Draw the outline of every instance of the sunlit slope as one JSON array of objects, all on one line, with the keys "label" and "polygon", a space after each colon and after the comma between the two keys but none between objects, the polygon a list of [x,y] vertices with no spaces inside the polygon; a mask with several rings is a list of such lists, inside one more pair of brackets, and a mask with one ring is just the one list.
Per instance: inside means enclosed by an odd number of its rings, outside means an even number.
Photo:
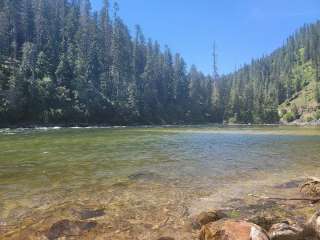
[{"label": "sunlit slope", "polygon": [[320,105],[317,101],[315,92],[316,84],[313,80],[299,92],[294,95],[294,96],[283,103],[279,107],[279,112],[282,122],[311,122],[320,119]]}]

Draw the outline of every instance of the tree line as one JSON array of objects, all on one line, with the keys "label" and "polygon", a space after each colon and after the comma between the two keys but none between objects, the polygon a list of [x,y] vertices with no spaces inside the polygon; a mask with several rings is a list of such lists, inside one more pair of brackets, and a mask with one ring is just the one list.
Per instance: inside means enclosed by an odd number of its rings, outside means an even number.
[{"label": "tree line", "polygon": [[105,0],[101,12],[91,11],[90,0],[2,0],[0,8],[0,86],[1,91],[0,104],[1,123],[94,123],[117,124],[148,124],[183,123],[215,121],[216,117],[211,105],[212,78],[201,73],[193,65],[189,73],[183,57],[174,53],[166,46],[162,49],[157,41],[145,38],[140,27],[136,26],[133,36],[119,15],[119,5],[115,2],[111,12],[109,0]]},{"label": "tree line", "polygon": [[255,60],[229,75],[218,76],[215,49],[213,55],[213,75],[205,75],[193,65],[189,68],[181,55],[172,53],[168,46],[161,47],[158,42],[145,38],[140,26],[137,25],[132,35],[119,15],[119,5],[114,1],[112,8],[109,1],[105,0],[101,11],[92,11],[90,0],[1,0],[0,5],[0,121],[1,125],[18,124],[153,124],[240,122],[242,123],[275,122],[279,119],[277,108],[280,103],[288,99],[294,94],[312,81],[319,81],[320,65],[320,23],[307,25],[290,38],[284,46],[268,56]]}]

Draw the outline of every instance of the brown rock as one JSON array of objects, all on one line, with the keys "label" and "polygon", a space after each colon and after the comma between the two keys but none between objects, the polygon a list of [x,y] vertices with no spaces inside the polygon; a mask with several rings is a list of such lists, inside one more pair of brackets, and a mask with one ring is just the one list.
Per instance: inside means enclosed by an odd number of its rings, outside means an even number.
[{"label": "brown rock", "polygon": [[315,237],[318,239],[320,239],[320,211],[318,211],[311,217],[307,224],[305,228],[305,235]]},{"label": "brown rock", "polygon": [[318,179],[312,179],[310,180],[309,180],[301,186],[300,190],[304,195],[314,197],[320,197],[320,180]]},{"label": "brown rock", "polygon": [[174,238],[170,237],[161,237],[156,240],[176,240]]},{"label": "brown rock", "polygon": [[296,224],[290,224],[288,221],[280,223],[275,224],[270,228],[269,232],[269,236],[271,240],[303,240],[304,238],[304,231],[303,227]]},{"label": "brown rock", "polygon": [[89,231],[93,228],[96,227],[97,223],[95,222],[84,222],[78,221],[62,220],[58,222],[53,224],[48,231],[46,235],[49,240],[53,240],[62,237],[75,236],[79,236]]},{"label": "brown rock", "polygon": [[199,239],[202,240],[269,240],[269,238],[265,231],[260,227],[252,223],[244,221],[238,221],[228,220],[222,221],[223,220],[216,222],[208,224],[202,227]]},{"label": "brown rock", "polygon": [[223,212],[219,210],[214,210],[216,211],[204,212],[201,213],[193,219],[192,224],[193,228],[196,229],[200,229],[202,226],[207,224],[211,222],[214,222],[227,217],[227,215],[223,213]]}]

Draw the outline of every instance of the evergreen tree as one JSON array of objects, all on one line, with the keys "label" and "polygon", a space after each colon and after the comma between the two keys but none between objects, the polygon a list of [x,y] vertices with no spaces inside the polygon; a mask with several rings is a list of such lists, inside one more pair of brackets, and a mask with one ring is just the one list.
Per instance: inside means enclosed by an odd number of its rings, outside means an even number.
[{"label": "evergreen tree", "polygon": [[187,76],[186,64],[183,58],[178,54],[176,54],[174,59],[174,82],[175,80],[177,86],[176,95],[176,104],[179,108],[177,109],[178,113],[178,119],[183,121],[187,121],[188,119],[188,113],[190,101],[189,93],[190,89],[189,88],[190,86],[189,79]]}]

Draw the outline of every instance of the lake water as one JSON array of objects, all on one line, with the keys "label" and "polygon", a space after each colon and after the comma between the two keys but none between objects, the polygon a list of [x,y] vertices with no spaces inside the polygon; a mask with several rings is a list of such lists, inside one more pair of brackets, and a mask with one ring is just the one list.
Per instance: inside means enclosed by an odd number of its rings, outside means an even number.
[{"label": "lake water", "polygon": [[[4,128],[0,133],[0,238],[19,239],[22,231],[43,231],[51,224],[62,219],[76,219],[75,212],[82,208],[105,208],[106,215],[98,219],[102,227],[100,235],[114,239],[144,239],[151,239],[165,229],[169,222],[171,227],[166,233],[184,231],[184,218],[206,209],[222,207],[228,199],[239,198],[249,193],[280,194],[272,186],[290,180],[310,175],[315,176],[320,175],[320,128],[312,127],[287,127],[271,126],[257,127],[182,126],[178,127],[103,128],[21,129],[9,130]],[[129,231],[135,228],[134,233]]]}]

